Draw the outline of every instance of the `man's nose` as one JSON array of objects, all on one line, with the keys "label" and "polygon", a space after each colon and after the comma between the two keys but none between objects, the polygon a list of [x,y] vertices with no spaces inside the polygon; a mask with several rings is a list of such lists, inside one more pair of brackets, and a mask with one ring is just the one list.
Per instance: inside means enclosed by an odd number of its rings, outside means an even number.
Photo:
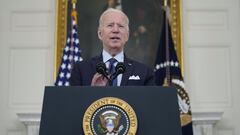
[{"label": "man's nose", "polygon": [[115,25],[114,24],[113,31],[114,32],[119,32],[119,26]]}]

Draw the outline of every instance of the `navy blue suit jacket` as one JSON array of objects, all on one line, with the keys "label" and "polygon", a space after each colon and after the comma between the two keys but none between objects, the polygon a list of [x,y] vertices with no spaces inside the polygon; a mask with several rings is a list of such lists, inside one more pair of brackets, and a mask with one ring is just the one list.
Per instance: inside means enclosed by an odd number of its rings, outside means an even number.
[{"label": "navy blue suit jacket", "polygon": [[[151,85],[155,85],[154,72],[150,68],[143,64],[136,61],[130,59],[125,56],[124,59],[124,64],[126,68],[125,72],[123,74],[121,82],[121,86],[136,86]],[[93,77],[96,72],[96,64],[102,62],[103,60],[102,55],[100,55],[95,57],[94,57],[89,60],[76,63],[73,68],[71,73],[70,84],[72,86],[90,86]],[[139,78],[138,79],[134,78],[136,79],[131,78],[134,76],[139,76]]]}]

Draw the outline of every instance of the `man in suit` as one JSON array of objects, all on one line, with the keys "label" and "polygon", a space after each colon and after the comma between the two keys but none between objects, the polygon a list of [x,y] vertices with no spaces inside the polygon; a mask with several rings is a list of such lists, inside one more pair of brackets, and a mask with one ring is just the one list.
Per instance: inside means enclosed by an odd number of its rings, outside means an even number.
[{"label": "man in suit", "polygon": [[101,41],[103,46],[103,50],[101,54],[89,60],[80,62],[75,64],[72,71],[70,81],[70,85],[74,86],[79,85],[104,86],[108,85],[108,79],[103,75],[96,72],[96,65],[101,62],[105,63],[108,70],[114,70],[114,68],[118,62],[123,62],[126,68],[124,73],[117,76],[113,81],[112,85],[117,86],[121,86],[126,85],[130,86],[149,85],[154,85],[154,74],[152,69],[143,64],[133,60],[129,59],[124,53],[124,46],[129,38],[129,20],[127,16],[122,11],[115,9],[110,8],[105,11],[101,14],[99,21],[98,36]]}]

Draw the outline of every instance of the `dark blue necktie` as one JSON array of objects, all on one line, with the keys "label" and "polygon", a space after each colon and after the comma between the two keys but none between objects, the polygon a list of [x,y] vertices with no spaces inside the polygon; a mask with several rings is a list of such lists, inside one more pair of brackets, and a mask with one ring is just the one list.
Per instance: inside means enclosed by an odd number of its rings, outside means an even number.
[{"label": "dark blue necktie", "polygon": [[[113,75],[115,72],[115,65],[114,64],[118,61],[114,58],[112,58],[108,60],[109,62],[109,71],[110,75]],[[116,78],[112,80],[112,86],[117,86],[117,76]]]}]

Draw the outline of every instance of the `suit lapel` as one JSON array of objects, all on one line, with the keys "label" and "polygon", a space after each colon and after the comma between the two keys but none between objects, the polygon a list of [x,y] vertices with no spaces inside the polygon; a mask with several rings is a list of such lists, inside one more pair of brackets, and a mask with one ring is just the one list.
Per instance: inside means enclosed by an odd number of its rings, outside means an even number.
[{"label": "suit lapel", "polygon": [[132,74],[133,68],[133,63],[130,59],[126,58],[126,55],[124,59],[124,64],[126,68],[125,73],[123,73],[121,84],[121,86],[127,85],[128,80],[130,75]]}]

